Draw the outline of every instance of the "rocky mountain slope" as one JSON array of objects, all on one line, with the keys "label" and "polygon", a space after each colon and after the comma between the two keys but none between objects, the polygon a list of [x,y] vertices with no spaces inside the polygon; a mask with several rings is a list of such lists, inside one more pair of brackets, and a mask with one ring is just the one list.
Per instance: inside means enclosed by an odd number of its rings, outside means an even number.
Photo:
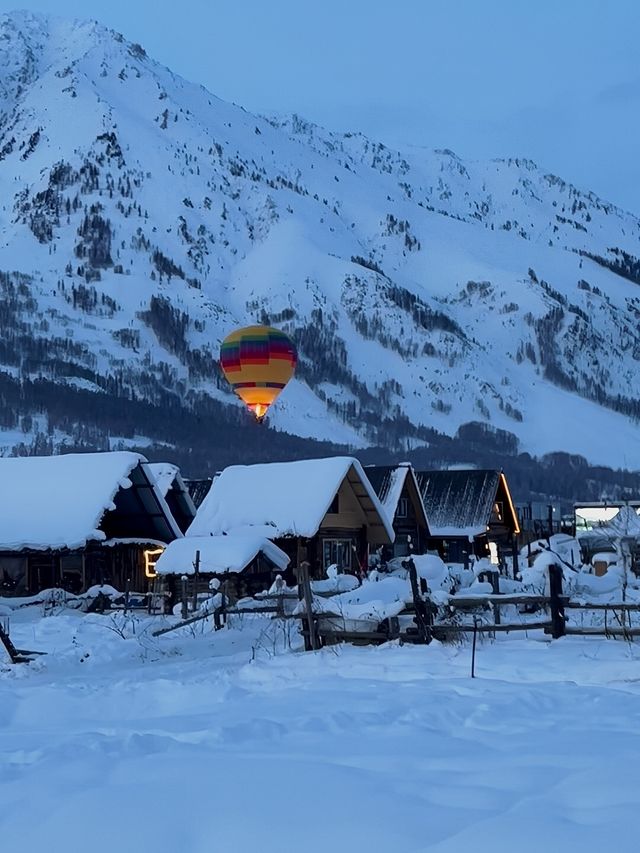
[{"label": "rocky mountain slope", "polygon": [[[179,451],[217,446],[239,457],[238,441],[267,456],[310,451],[304,438],[404,453],[437,445],[445,436],[488,435],[506,452],[573,451],[596,463],[633,469],[640,400],[640,222],[636,217],[522,160],[463,162],[451,151],[393,150],[357,134],[332,134],[297,117],[257,117],[187,82],[148,57],[143,48],[96,24],[14,13],[0,18],[0,446],[52,450],[63,444],[99,446],[162,444]],[[219,374],[218,344],[235,326],[256,321],[274,323],[292,335],[301,353],[297,376],[270,417],[271,431],[255,432]]]}]

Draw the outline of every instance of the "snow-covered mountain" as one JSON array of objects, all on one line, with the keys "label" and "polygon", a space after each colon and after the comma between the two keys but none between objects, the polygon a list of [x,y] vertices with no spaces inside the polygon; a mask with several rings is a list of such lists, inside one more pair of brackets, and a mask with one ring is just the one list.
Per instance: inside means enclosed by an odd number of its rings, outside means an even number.
[{"label": "snow-covered mountain", "polygon": [[[392,150],[357,133],[332,134],[298,117],[257,117],[180,78],[148,57],[143,48],[96,24],[14,13],[0,18],[0,422],[4,451],[21,442],[143,444],[147,441],[190,442],[197,423],[204,439],[223,421],[242,424],[237,403],[218,371],[219,341],[237,325],[258,320],[276,324],[293,336],[301,353],[297,376],[269,418],[272,426],[296,435],[360,447],[376,444],[403,451],[429,441],[434,431],[451,435],[475,422],[516,435],[521,449],[536,454],[565,449],[602,464],[639,468],[634,450],[640,403],[640,224],[636,217],[522,160],[464,162],[450,151]],[[186,419],[190,425],[182,434],[175,425]]]}]

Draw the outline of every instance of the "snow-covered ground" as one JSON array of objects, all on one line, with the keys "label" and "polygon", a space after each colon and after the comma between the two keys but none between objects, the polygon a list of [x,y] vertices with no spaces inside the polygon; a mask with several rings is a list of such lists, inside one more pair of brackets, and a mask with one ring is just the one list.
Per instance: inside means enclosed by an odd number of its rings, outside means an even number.
[{"label": "snow-covered ground", "polygon": [[509,636],[479,644],[475,680],[470,679],[470,646],[339,647],[315,653],[275,650],[282,638],[263,632],[267,620],[248,616],[221,632],[185,630],[153,640],[148,617],[121,627],[121,617],[92,615],[66,610],[45,617],[39,607],[29,607],[11,614],[11,631],[17,645],[49,651],[34,664],[1,668],[0,684],[0,838],[10,851],[139,851],[201,853],[247,851],[436,851],[604,851],[630,846],[640,825],[637,709],[640,691],[640,648],[623,642],[574,638],[550,642],[542,635],[515,639]]}]

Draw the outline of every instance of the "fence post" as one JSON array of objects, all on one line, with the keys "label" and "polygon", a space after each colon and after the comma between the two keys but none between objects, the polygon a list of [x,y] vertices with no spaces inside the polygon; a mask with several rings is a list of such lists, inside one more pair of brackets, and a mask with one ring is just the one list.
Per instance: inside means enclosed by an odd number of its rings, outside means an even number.
[{"label": "fence post", "polygon": [[426,604],[420,592],[417,575],[417,571],[412,555],[406,562],[408,567],[416,618],[416,623],[421,640],[428,645],[432,641],[432,628],[433,616],[431,607]]},{"label": "fence post", "polygon": [[471,676],[471,678],[475,678],[475,669],[476,649],[478,622],[476,617],[474,617],[472,648]]},{"label": "fence post", "polygon": [[[500,573],[497,571],[491,571],[487,573],[492,587],[492,595],[498,595],[500,594],[499,583]],[[501,621],[500,608],[500,603],[493,601],[494,624],[499,625]]]},{"label": "fence post", "polygon": [[562,600],[562,583],[563,579],[562,570],[560,566],[551,563],[548,568],[549,576],[550,607],[551,623],[551,635],[553,639],[557,639],[565,635],[565,615]]},{"label": "fence post", "polygon": [[308,635],[308,639],[305,643],[305,650],[315,650],[319,648],[319,644],[316,637],[315,624],[313,614],[311,587],[309,573],[310,564],[306,561],[302,561],[299,567],[298,576],[299,585],[302,589],[302,594],[304,599],[307,618]]},{"label": "fence post", "polygon": [[194,580],[193,595],[192,610],[195,614],[198,608],[198,590],[200,562],[200,550],[196,550],[195,556],[194,567]]},{"label": "fence post", "polygon": [[187,619],[188,615],[188,606],[187,585],[188,579],[186,575],[182,575],[181,578],[181,616],[183,620]]}]

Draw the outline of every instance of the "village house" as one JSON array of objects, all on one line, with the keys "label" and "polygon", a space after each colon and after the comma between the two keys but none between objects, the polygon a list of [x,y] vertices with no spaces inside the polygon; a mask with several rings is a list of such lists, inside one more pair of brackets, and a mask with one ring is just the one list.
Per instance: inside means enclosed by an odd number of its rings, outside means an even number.
[{"label": "village house", "polygon": [[416,476],[429,524],[428,550],[437,550],[445,562],[469,564],[470,557],[488,558],[498,565],[507,557],[513,557],[515,572],[518,558],[517,539],[520,529],[518,520],[504,472],[496,470],[467,469],[417,472]]},{"label": "village house", "polygon": [[177,577],[185,575],[189,577],[191,590],[205,591],[212,579],[218,579],[224,586],[224,591],[231,600],[254,594],[270,587],[277,573],[284,573],[290,562],[288,555],[272,542],[259,534],[248,530],[235,534],[212,536],[187,536],[170,543],[156,564],[156,571],[165,581],[165,590],[169,592],[171,603],[175,603],[178,597]]},{"label": "village house", "polygon": [[398,557],[406,556],[412,551],[416,553],[424,553],[429,536],[429,526],[422,499],[414,471],[410,463],[403,463],[393,466],[366,466],[364,470],[376,493],[388,517],[392,522],[395,534],[395,540],[392,555]]},{"label": "village house", "polygon": [[41,457],[0,458],[0,582],[3,592],[29,594],[48,588],[61,587],[75,593],[97,584],[107,583],[122,590],[146,591],[155,574],[154,564],[168,543],[183,535],[167,504],[144,457],[132,452],[110,452]]},{"label": "village house", "polygon": [[[360,463],[351,456],[229,467],[216,476],[186,536],[256,535],[274,542],[290,559],[293,568],[305,560],[309,562],[312,577],[323,577],[328,567],[334,565],[341,571],[359,574],[367,569],[370,548],[392,545],[394,538],[393,528]],[[290,581],[295,580],[290,568]]]}]

